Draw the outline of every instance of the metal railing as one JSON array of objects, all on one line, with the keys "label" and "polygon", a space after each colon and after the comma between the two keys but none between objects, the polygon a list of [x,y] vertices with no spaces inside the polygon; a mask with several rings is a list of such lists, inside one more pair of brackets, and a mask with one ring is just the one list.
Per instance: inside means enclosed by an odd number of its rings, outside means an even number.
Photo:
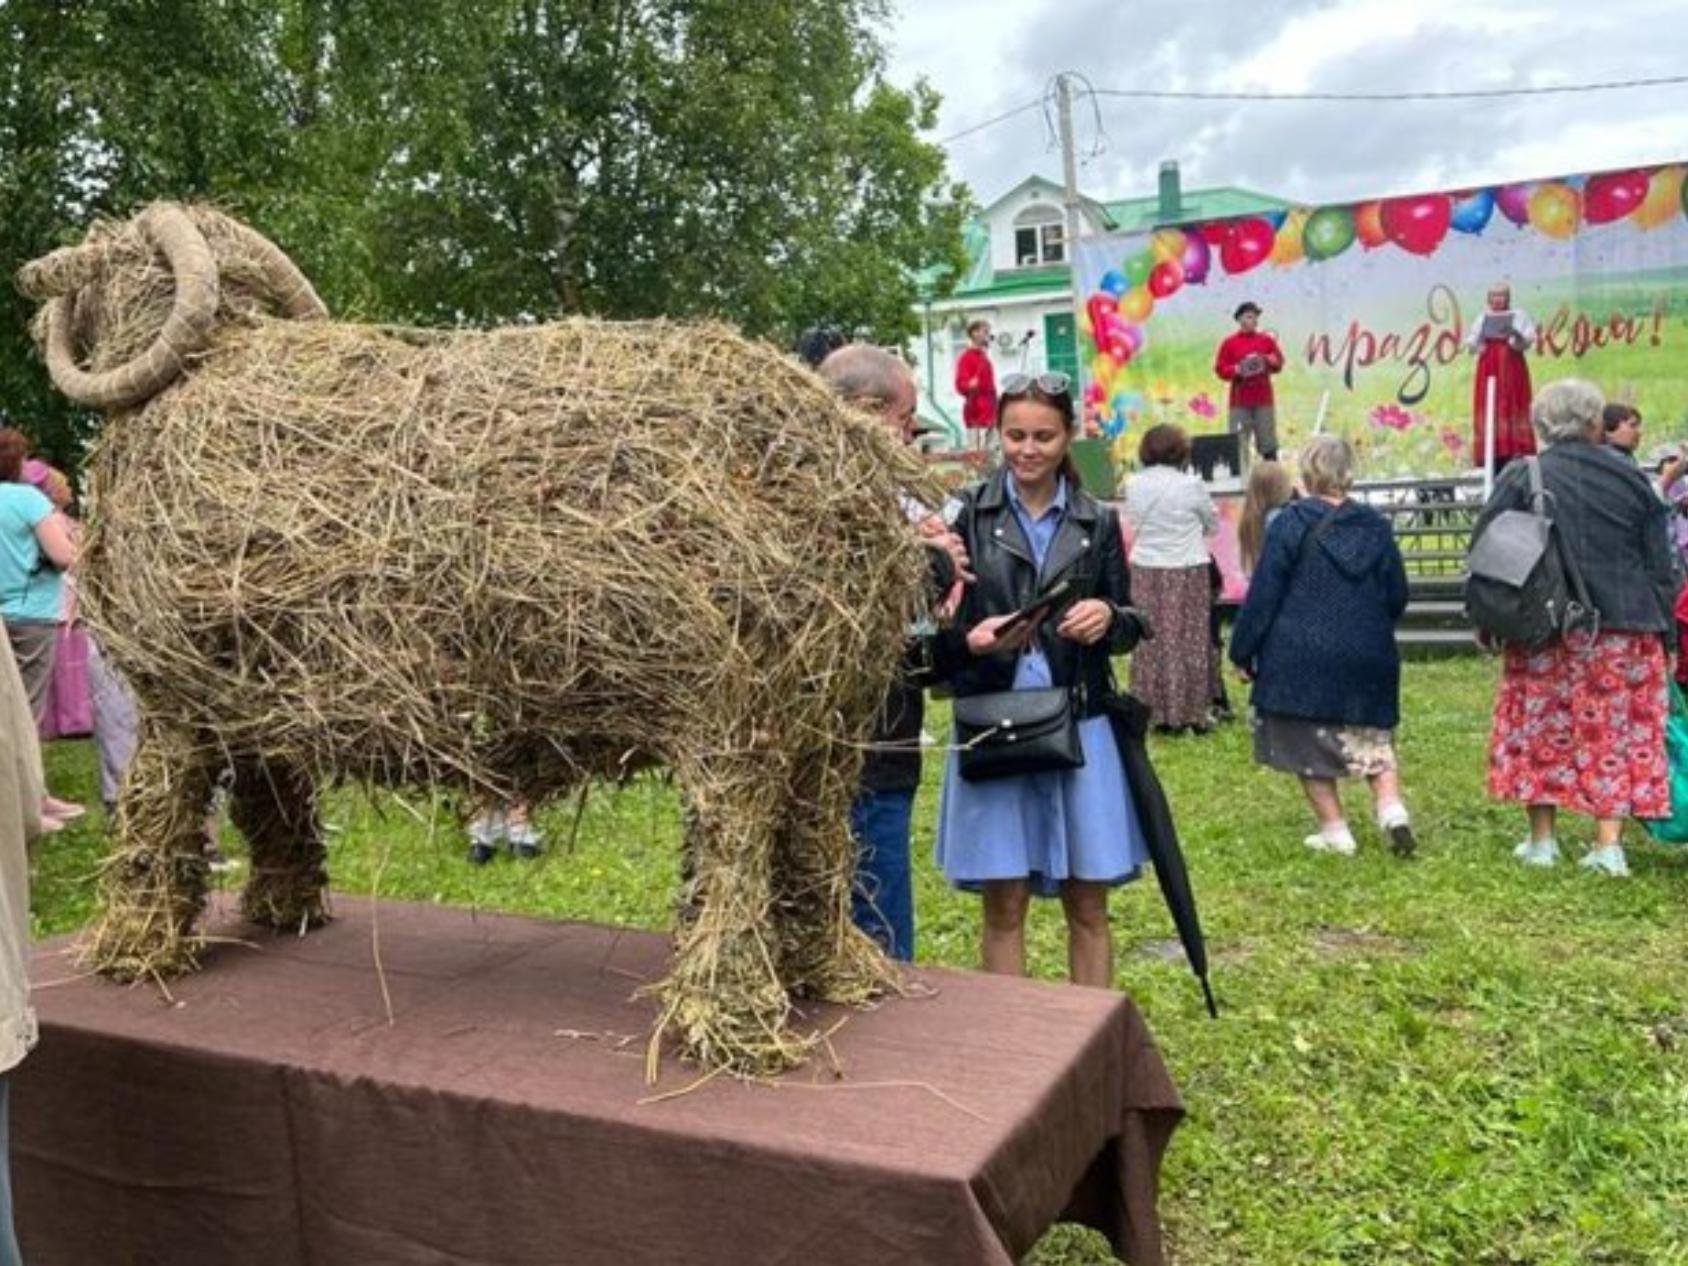
[{"label": "metal railing", "polygon": [[1357,485],[1351,495],[1389,518],[1410,578],[1458,580],[1465,575],[1465,559],[1472,530],[1483,505],[1481,476],[1473,475],[1401,480],[1369,481]]}]

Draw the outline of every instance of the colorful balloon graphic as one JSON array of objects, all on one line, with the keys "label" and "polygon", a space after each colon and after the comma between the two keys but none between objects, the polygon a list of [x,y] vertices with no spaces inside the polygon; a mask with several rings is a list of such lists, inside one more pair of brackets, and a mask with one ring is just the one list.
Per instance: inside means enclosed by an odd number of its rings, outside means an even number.
[{"label": "colorful balloon graphic", "polygon": [[1142,326],[1136,323],[1122,320],[1121,325],[1129,341],[1134,354],[1142,349],[1145,339],[1145,334]]},{"label": "colorful balloon graphic", "polygon": [[1615,221],[1630,214],[1643,204],[1649,191],[1649,177],[1647,171],[1631,170],[1622,172],[1602,173],[1589,177],[1582,192],[1583,212],[1589,224],[1602,224]]},{"label": "colorful balloon graphic", "polygon": [[1178,290],[1184,282],[1184,274],[1182,266],[1177,259],[1163,259],[1152,268],[1147,284],[1151,295],[1158,299],[1167,298]]},{"label": "colorful balloon graphic", "polygon": [[1220,253],[1221,263],[1228,274],[1239,274],[1249,271],[1269,256],[1273,246],[1275,234],[1273,227],[1266,218],[1255,216],[1233,222],[1231,232],[1221,247]]},{"label": "colorful balloon graphic", "polygon": [[1124,273],[1131,287],[1140,287],[1145,284],[1155,262],[1153,254],[1145,249],[1124,262]]},{"label": "colorful balloon graphic", "polygon": [[1532,190],[1527,203],[1530,225],[1545,235],[1557,239],[1567,239],[1575,234],[1581,223],[1581,200],[1576,190],[1561,182],[1541,182]]},{"label": "colorful balloon graphic", "polygon": [[1222,247],[1234,234],[1235,221],[1226,220],[1203,222],[1198,228],[1199,235],[1212,247]]},{"label": "colorful balloon graphic", "polygon": [[1456,231],[1468,234],[1480,234],[1488,224],[1495,208],[1495,193],[1488,189],[1478,189],[1456,196],[1450,219],[1450,227]]},{"label": "colorful balloon graphic", "polygon": [[1513,223],[1521,227],[1529,223],[1528,200],[1534,187],[1533,183],[1525,182],[1500,187],[1495,194],[1496,207]]},{"label": "colorful balloon graphic", "polygon": [[1153,310],[1154,300],[1146,285],[1135,285],[1119,301],[1119,313],[1129,321],[1140,322],[1146,319]]},{"label": "colorful balloon graphic", "polygon": [[1086,302],[1086,314],[1089,318],[1093,330],[1101,330],[1105,328],[1109,318],[1117,313],[1117,299],[1110,293],[1093,293]]},{"label": "colorful balloon graphic", "polygon": [[1355,219],[1349,207],[1323,207],[1312,213],[1302,231],[1302,243],[1307,258],[1311,261],[1319,261],[1336,257],[1351,246],[1356,236]]},{"label": "colorful balloon graphic", "polygon": [[1129,283],[1122,273],[1116,269],[1109,269],[1102,276],[1099,283],[1099,289],[1116,298],[1129,288]]},{"label": "colorful balloon graphic", "polygon": [[1186,284],[1205,284],[1211,264],[1211,249],[1206,238],[1200,232],[1186,233],[1185,249],[1180,261],[1182,265]]},{"label": "colorful balloon graphic", "polygon": [[1358,205],[1353,212],[1356,234],[1364,249],[1370,250],[1384,245],[1389,239],[1383,228],[1381,220],[1381,204],[1377,201],[1370,201]]},{"label": "colorful balloon graphic", "polygon": [[1180,261],[1186,245],[1186,234],[1180,230],[1172,228],[1164,228],[1154,232],[1151,239],[1151,252],[1157,261]]},{"label": "colorful balloon graphic", "polygon": [[1685,175],[1688,171],[1682,164],[1659,168],[1651,174],[1647,196],[1631,215],[1632,222],[1644,230],[1651,230],[1664,224],[1677,213],[1682,197]]},{"label": "colorful balloon graphic", "polygon": [[1309,213],[1304,209],[1298,208],[1289,212],[1282,224],[1276,230],[1272,249],[1268,257],[1269,262],[1278,267],[1286,267],[1304,259],[1304,232]]},{"label": "colorful balloon graphic", "polygon": [[1431,255],[1446,235],[1451,221],[1451,200],[1447,194],[1430,194],[1387,199],[1380,204],[1380,222],[1389,240],[1408,252],[1420,255]]},{"label": "colorful balloon graphic", "polygon": [[1120,368],[1120,363],[1104,351],[1099,351],[1090,363],[1091,379],[1093,383],[1102,385],[1104,389],[1110,384]]}]

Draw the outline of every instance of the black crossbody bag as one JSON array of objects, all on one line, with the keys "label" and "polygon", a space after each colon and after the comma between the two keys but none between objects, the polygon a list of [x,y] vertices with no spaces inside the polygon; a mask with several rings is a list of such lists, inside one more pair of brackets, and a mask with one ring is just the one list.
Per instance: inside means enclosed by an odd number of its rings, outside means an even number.
[{"label": "black crossbody bag", "polygon": [[962,779],[978,782],[1044,771],[1079,768],[1085,761],[1069,689],[1061,686],[958,697],[953,702],[953,714],[959,744],[958,769]]},{"label": "black crossbody bag", "polygon": [[981,782],[1025,774],[1080,768],[1085,762],[1069,687],[1048,687],[959,697],[953,701],[953,716],[959,746],[958,773],[966,781]]}]

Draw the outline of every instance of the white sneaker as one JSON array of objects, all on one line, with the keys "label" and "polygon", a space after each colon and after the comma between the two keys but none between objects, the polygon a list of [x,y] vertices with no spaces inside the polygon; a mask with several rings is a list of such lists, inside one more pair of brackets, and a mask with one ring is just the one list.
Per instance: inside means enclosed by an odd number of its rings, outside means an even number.
[{"label": "white sneaker", "polygon": [[1559,850],[1555,840],[1549,839],[1538,841],[1526,839],[1514,848],[1514,856],[1526,865],[1541,867],[1550,867],[1556,864],[1560,858]]},{"label": "white sneaker", "polygon": [[491,848],[508,836],[504,812],[500,810],[477,815],[470,824],[468,831],[468,837],[472,845],[483,848]]},{"label": "white sneaker", "polygon": [[1316,832],[1304,838],[1304,845],[1315,851],[1329,852],[1345,856],[1353,856],[1357,850],[1357,845],[1351,833],[1345,829],[1338,834],[1328,836],[1323,832]]},{"label": "white sneaker", "polygon": [[1619,878],[1629,877],[1630,873],[1622,846],[1615,843],[1600,847],[1592,848],[1578,861],[1581,867],[1602,872],[1610,877]]},{"label": "white sneaker", "polygon": [[518,858],[531,859],[538,856],[543,842],[542,834],[532,825],[525,821],[508,822],[505,837],[512,853]]}]

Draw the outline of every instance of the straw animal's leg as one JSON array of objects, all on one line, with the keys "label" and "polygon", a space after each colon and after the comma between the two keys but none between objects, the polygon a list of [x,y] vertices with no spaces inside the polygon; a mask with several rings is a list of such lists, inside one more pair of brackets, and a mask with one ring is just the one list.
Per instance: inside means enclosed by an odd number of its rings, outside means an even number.
[{"label": "straw animal's leg", "polygon": [[690,874],[682,889],[672,972],[654,990],[662,1004],[656,1033],[675,1038],[682,1053],[708,1067],[753,1074],[776,1071],[799,1061],[809,1044],[789,1031],[790,1000],[779,973],[770,912],[774,843],[784,806],[779,776],[769,777],[766,764],[735,757],[701,761],[695,768],[677,771],[691,809],[687,833]]},{"label": "straw animal's leg", "polygon": [[249,921],[283,930],[301,930],[319,925],[327,919],[325,850],[317,817],[315,787],[308,773],[282,763],[254,760],[237,763],[230,802],[230,817],[248,842],[252,869],[242,897],[242,912]]},{"label": "straw animal's leg", "polygon": [[789,813],[781,833],[775,874],[777,942],[782,947],[781,976],[793,991],[831,1001],[853,1004],[866,1001],[895,981],[895,969],[873,941],[854,924],[851,915],[851,894],[855,876],[857,845],[849,830],[849,809],[857,783],[853,761],[841,768],[822,751],[812,753],[796,766]]},{"label": "straw animal's leg", "polygon": [[80,952],[84,961],[118,979],[163,978],[193,968],[204,940],[197,927],[206,899],[210,869],[204,853],[206,814],[212,791],[212,768],[190,730],[143,722],[137,748],[125,776],[112,828],[113,846],[99,879],[100,911]]}]

